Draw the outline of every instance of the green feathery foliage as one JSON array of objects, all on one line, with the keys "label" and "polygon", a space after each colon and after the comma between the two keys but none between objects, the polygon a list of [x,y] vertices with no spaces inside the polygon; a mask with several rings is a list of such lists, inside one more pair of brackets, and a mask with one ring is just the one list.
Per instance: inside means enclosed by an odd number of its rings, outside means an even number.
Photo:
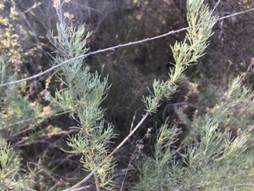
[{"label": "green feathery foliage", "polygon": [[1,165],[0,174],[0,188],[6,190],[10,189],[14,187],[17,191],[17,186],[15,186],[17,182],[17,177],[20,170],[20,161],[17,154],[10,146],[6,145],[1,145],[0,150],[0,167]]},{"label": "green feathery foliage", "polygon": [[234,190],[249,191],[254,189],[252,183],[254,166],[253,159],[254,155],[253,144],[253,127],[254,103],[252,99],[253,93],[248,88],[244,87],[239,77],[232,82],[221,101],[205,114],[195,117],[192,122],[190,131],[184,140],[182,140],[180,145],[177,149],[175,144],[178,130],[174,127],[170,129],[164,125],[161,129],[155,147],[155,152],[154,156],[145,161],[140,170],[140,181],[134,188],[134,190],[144,191],[161,190],[176,191],[174,190],[187,191],[193,190],[210,191],[214,191],[223,190],[227,191]]},{"label": "green feathery foliage", "polygon": [[177,42],[171,48],[175,62],[175,66],[169,73],[169,79],[165,82],[155,80],[153,86],[153,95],[145,97],[144,100],[148,113],[155,113],[159,105],[160,100],[164,97],[168,98],[175,92],[176,88],[176,83],[183,78],[184,72],[190,65],[196,64],[199,58],[203,56],[208,45],[208,39],[213,35],[212,29],[215,24],[217,20],[212,14],[207,6],[203,4],[203,0],[198,0],[194,1],[187,1],[187,19],[189,26],[186,37],[183,42]]},{"label": "green feathery foliage", "polygon": [[[104,121],[104,110],[100,107],[107,94],[109,87],[107,78],[103,78],[96,72],[92,73],[86,64],[82,65],[85,59],[81,58],[69,62],[61,68],[63,75],[61,78],[64,84],[65,88],[56,92],[56,95],[54,101],[62,110],[72,112],[79,123],[80,132],[76,135],[69,138],[68,145],[72,148],[74,153],[81,155],[81,162],[85,170],[90,171],[96,168],[107,155],[109,150],[108,146],[113,136],[112,126]],[[79,26],[77,29],[72,26],[67,26],[61,12],[61,7],[57,11],[60,21],[57,25],[57,36],[54,41],[58,51],[57,52],[56,63],[60,63],[72,58],[75,58],[83,54],[87,51],[86,42],[89,33],[86,33],[85,26]],[[96,171],[94,176],[97,187],[109,190],[112,190],[112,184],[111,177],[114,166],[114,160],[110,159]]]},{"label": "green feathery foliage", "polygon": [[[146,157],[139,167],[139,182],[130,189],[137,191],[216,191],[220,190],[227,191],[235,190],[244,191],[254,191],[253,179],[254,169],[253,127],[254,117],[254,109],[253,92],[243,85],[241,77],[234,79],[222,96],[217,98],[206,113],[193,116],[188,129],[183,135],[179,128],[166,121],[161,127],[158,132],[153,154]],[[82,56],[88,51],[87,42],[89,35],[85,26],[74,27],[71,23],[67,24],[61,9],[61,1],[54,1],[59,19],[57,26],[57,35],[51,39],[56,48],[56,54],[55,63],[67,62],[57,74],[63,86],[50,98],[56,109],[64,113],[70,113],[72,118],[77,122],[78,133],[68,138],[67,144],[71,149],[70,153],[78,155],[84,170],[90,172],[95,169],[94,178],[97,191],[102,190],[114,190],[113,176],[115,163],[113,158],[103,161],[109,155],[111,141],[114,137],[113,128],[104,118],[105,111],[102,106],[110,87],[107,77],[103,78],[98,72],[92,72]],[[38,117],[42,118],[39,107],[35,107],[26,97],[21,95],[17,87],[0,88],[0,190],[32,191],[34,187],[35,174],[29,171],[29,164],[25,160],[26,168],[19,153],[13,143],[16,135],[39,122]],[[176,42],[171,48],[174,57],[175,65],[169,72],[167,81],[154,80],[150,96],[143,97],[147,112],[145,116],[156,112],[163,98],[169,98],[176,91],[178,82],[184,78],[184,72],[204,55],[210,38],[213,34],[212,29],[217,20],[209,9],[204,3],[204,0],[187,0],[187,20],[189,27],[183,42]],[[6,61],[0,56],[0,84],[16,79]],[[0,0],[0,10],[3,9],[2,1]],[[6,19],[0,18],[0,22],[5,23]],[[57,189],[55,184],[50,190]],[[28,132],[30,139],[32,134]]]},{"label": "green feathery foliage", "polygon": [[176,137],[178,133],[176,129],[170,129],[166,123],[160,128],[154,149],[155,151],[153,156],[145,159],[139,170],[141,174],[140,173],[140,178],[138,184],[136,184],[133,190],[141,191],[164,190],[168,190],[169,186],[173,185],[171,178],[175,172],[176,168],[176,164],[173,164],[174,160],[174,155],[172,151],[171,152],[171,148],[174,144],[174,141],[176,141]]},{"label": "green feathery foliage", "polygon": [[[35,119],[39,116],[40,112],[40,107],[36,105],[32,105],[27,98],[21,95],[17,87],[13,86],[11,87],[5,88],[1,88],[0,97],[1,102],[0,109],[0,125],[1,125],[0,129],[3,129],[4,131],[8,131],[9,135],[14,134],[28,127],[30,123],[35,123]],[[7,65],[5,60],[2,58],[0,58],[0,78],[2,83],[7,81],[10,80],[14,80],[15,76],[11,74],[11,68]]]},{"label": "green feathery foliage", "polygon": [[[23,128],[27,127],[27,123],[20,121],[33,117],[34,111],[28,101],[23,97],[19,93],[15,87],[11,87],[9,88],[2,88],[0,92],[1,105],[0,108],[0,190],[9,190],[20,191],[31,190],[32,181],[33,177],[28,174],[21,174],[21,160],[18,153],[10,146],[7,140],[11,135],[19,132]],[[11,74],[11,70],[6,63],[2,56],[0,58],[0,75],[1,83],[14,78]]]},{"label": "green feathery foliage", "polygon": [[[225,98],[220,102],[206,114],[195,118],[192,123],[192,128],[189,134],[182,144],[183,148],[187,148],[186,153],[183,158],[184,163],[187,165],[187,169],[183,169],[184,174],[183,183],[181,186],[185,190],[193,189],[206,190],[253,190],[253,186],[251,183],[253,168],[253,146],[252,142],[253,136],[253,129],[251,125],[253,124],[254,104],[251,98],[254,94],[250,90],[243,86],[240,78],[235,78],[225,94]],[[243,121],[244,119],[245,123],[240,124],[238,120]]]},{"label": "green feathery foliage", "polygon": [[[202,0],[190,1],[187,1],[187,19],[189,26],[186,37],[183,42],[176,42],[174,46],[171,48],[175,62],[175,67],[169,73],[169,80],[165,82],[161,82],[155,81],[153,87],[153,96],[146,97],[145,100],[147,111],[151,113],[156,111],[156,110],[159,105],[159,101],[164,97],[168,97],[174,93],[177,87],[175,83],[182,79],[184,71],[191,65],[197,63],[198,59],[203,56],[208,45],[208,40],[212,34],[212,29],[217,20],[212,14]],[[154,158],[148,159],[142,167],[140,181],[135,188],[137,190],[165,190],[163,189],[174,190],[172,186],[176,183],[178,178],[177,174],[181,175],[182,173],[181,168],[178,168],[177,162],[174,157],[175,153],[171,151],[171,147],[174,142],[174,139],[170,140],[172,132],[163,126],[159,135],[155,149],[155,154]]]},{"label": "green feathery foliage", "polygon": [[[181,143],[177,148],[175,144],[177,131],[175,127],[169,129],[164,125],[161,129],[155,147],[155,155],[144,162],[140,170],[141,174],[139,183],[135,185],[134,190],[150,191],[155,190],[182,191],[199,190],[203,191],[234,190],[248,191],[254,189],[252,182],[254,165],[253,160],[253,130],[252,126],[253,122],[254,103],[252,99],[253,93],[248,88],[244,87],[239,76],[229,86],[223,97],[219,98],[218,103],[205,114],[193,118],[189,132]],[[208,8],[204,5],[202,0],[188,1],[188,11],[187,18],[188,22],[191,27],[188,31],[186,39],[183,43],[178,43],[172,48],[176,64],[175,68],[170,74],[172,83],[182,78],[184,70],[192,63],[196,63],[198,59],[203,55],[206,47],[208,38],[212,35],[212,28],[216,20],[211,14]]]}]

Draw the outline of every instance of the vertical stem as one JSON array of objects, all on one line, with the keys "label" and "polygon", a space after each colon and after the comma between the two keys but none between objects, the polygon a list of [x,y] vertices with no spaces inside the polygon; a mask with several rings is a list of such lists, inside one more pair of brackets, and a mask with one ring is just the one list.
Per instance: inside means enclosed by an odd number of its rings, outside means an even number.
[{"label": "vertical stem", "polygon": [[99,180],[97,176],[95,175],[97,174],[94,174],[95,183],[96,189],[96,191],[100,191]]}]

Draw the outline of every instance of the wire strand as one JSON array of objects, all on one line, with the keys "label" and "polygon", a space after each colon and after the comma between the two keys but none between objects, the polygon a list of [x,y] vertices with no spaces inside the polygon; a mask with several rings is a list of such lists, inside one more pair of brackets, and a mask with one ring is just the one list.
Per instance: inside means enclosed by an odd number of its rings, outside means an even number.
[{"label": "wire strand", "polygon": [[[23,82],[33,80],[59,68],[64,65],[77,59],[86,58],[90,56],[99,54],[111,51],[115,51],[115,50],[145,43],[163,38],[167,37],[171,35],[179,33],[185,31],[191,27],[184,27],[184,28],[168,31],[170,32],[165,33],[155,36],[142,39],[141,40],[133,41],[125,43],[110,47],[90,52],[84,54],[67,60],[58,64],[54,65],[51,67],[45,70],[31,76],[17,80],[15,80],[0,84],[0,87],[5,87],[7,86],[19,84]],[[253,8],[242,11],[241,11],[234,13],[218,18],[218,21],[224,20],[233,17],[249,13],[250,12],[254,11],[254,7]]]}]

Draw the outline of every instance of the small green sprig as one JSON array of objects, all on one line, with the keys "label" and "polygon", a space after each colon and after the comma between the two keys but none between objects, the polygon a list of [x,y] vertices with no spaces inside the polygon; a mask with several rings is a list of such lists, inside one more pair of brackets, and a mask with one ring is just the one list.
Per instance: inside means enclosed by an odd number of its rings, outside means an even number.
[{"label": "small green sprig", "polygon": [[144,102],[147,110],[150,114],[156,112],[162,98],[165,97],[170,97],[176,90],[176,83],[183,78],[184,72],[188,67],[198,62],[198,59],[203,56],[208,45],[208,39],[213,35],[212,29],[217,21],[216,17],[212,16],[212,13],[206,5],[204,5],[202,0],[195,1],[187,1],[187,19],[189,26],[185,39],[181,42],[176,42],[171,48],[173,55],[175,63],[174,68],[169,71],[169,78],[166,82],[162,82],[155,80],[153,86],[153,95],[148,96],[144,98]]}]

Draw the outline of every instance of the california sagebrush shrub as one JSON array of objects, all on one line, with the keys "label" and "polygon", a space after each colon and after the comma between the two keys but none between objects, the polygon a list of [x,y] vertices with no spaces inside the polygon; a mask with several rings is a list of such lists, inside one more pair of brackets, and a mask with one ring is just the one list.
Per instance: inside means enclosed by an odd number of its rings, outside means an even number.
[{"label": "california sagebrush shrub", "polygon": [[[72,113],[73,118],[78,121],[79,133],[70,137],[67,144],[72,148],[72,152],[81,155],[80,161],[86,171],[91,171],[96,168],[109,153],[109,144],[113,137],[112,125],[104,120],[104,110],[101,105],[105,98],[110,87],[106,78],[101,77],[97,72],[93,73],[89,70],[89,68],[85,63],[83,57],[69,62],[62,67],[62,72],[61,79],[65,87],[57,92],[53,101],[57,105],[64,111]],[[59,23],[57,25],[57,35],[55,38],[55,45],[57,48],[57,55],[55,61],[57,63],[61,63],[73,58],[75,58],[87,52],[86,41],[89,34],[88,32],[86,36],[85,26],[80,26],[76,28],[72,26],[67,26],[62,13],[61,6],[57,6],[57,11],[59,19]],[[112,158],[111,158],[94,173],[94,178],[96,186],[98,190],[102,188],[112,191],[113,183],[111,179],[113,174],[114,162]]]},{"label": "california sagebrush shrub", "polygon": [[[164,122],[156,136],[156,142],[153,146],[153,154],[145,157],[139,166],[138,173],[139,178],[129,189],[139,191],[174,191],[207,190],[211,191],[224,190],[253,190],[252,180],[253,168],[253,150],[252,146],[254,105],[252,99],[254,93],[243,85],[241,76],[232,81],[222,97],[216,98],[217,103],[210,108],[207,112],[193,116],[185,136],[179,139],[182,130],[170,121],[170,117]],[[56,4],[59,21],[57,27],[57,34],[50,40],[56,49],[54,63],[65,63],[56,74],[62,86],[51,95],[50,101],[54,108],[52,115],[58,113],[69,113],[71,117],[77,124],[77,132],[69,136],[66,141],[69,151],[65,148],[61,150],[68,154],[78,156],[82,167],[87,173],[97,169],[93,175],[93,180],[96,190],[117,190],[114,179],[116,160],[111,157],[105,162],[104,160],[110,152],[114,135],[112,125],[104,119],[105,109],[101,106],[108,94],[110,87],[107,77],[103,77],[97,72],[92,71],[82,55],[88,52],[87,41],[89,34],[84,26],[75,27],[64,18],[60,4]],[[34,107],[27,98],[21,95],[19,89],[15,86],[1,89],[0,94],[2,101],[0,108],[0,189],[5,190],[36,190],[35,184],[36,176],[27,167],[22,160],[20,152],[10,138],[36,123],[48,117],[41,115],[40,107]],[[184,77],[184,73],[191,65],[196,64],[205,53],[209,39],[213,34],[212,29],[217,19],[205,4],[203,0],[187,0],[187,21],[189,25],[184,42],[177,42],[171,48],[175,63],[170,71],[166,81],[154,80],[150,94],[144,98],[146,113],[140,122],[144,121],[159,110],[160,103],[165,99],[169,99],[177,90],[178,84]],[[1,83],[15,79],[8,67],[8,62],[1,60],[0,64],[0,77]],[[59,190],[64,186],[50,185],[44,187],[50,190]],[[79,186],[72,190],[82,190]],[[80,176],[74,179],[79,180]]]},{"label": "california sagebrush shrub", "polygon": [[[0,106],[0,190],[10,190],[19,191],[28,190],[32,190],[33,180],[32,173],[26,173],[21,164],[21,158],[18,151],[13,149],[8,140],[12,136],[18,133],[26,127],[27,127],[28,123],[27,118],[31,122],[33,119],[33,114],[35,113],[32,108],[27,99],[21,96],[18,91],[14,86],[9,88],[0,88],[1,93],[0,94],[1,105]],[[11,70],[7,63],[6,59],[0,56],[0,82],[2,83],[8,80],[13,80],[16,78],[11,74]]]},{"label": "california sagebrush shrub", "polygon": [[181,190],[185,191],[194,190],[253,190],[253,186],[251,182],[253,175],[253,126],[253,107],[254,105],[252,100],[253,92],[243,86],[240,78],[236,78],[229,87],[221,101],[205,114],[195,117],[192,122],[190,129],[186,137],[182,141],[180,146],[176,147],[176,144],[179,131],[176,127],[170,127],[166,124],[161,127],[155,147],[154,156],[147,159],[141,167],[141,171],[140,182],[135,186],[135,190]]},{"label": "california sagebrush shrub", "polygon": [[[199,116],[195,116],[189,127],[189,131],[179,145],[177,144],[180,131],[177,127],[168,127],[167,122],[161,127],[154,149],[154,155],[146,159],[140,169],[140,182],[134,186],[134,190],[144,191],[157,190],[179,191],[202,190],[253,190],[253,184],[251,183],[253,168],[253,151],[252,144],[253,130],[252,126],[253,122],[253,109],[252,92],[242,84],[242,79],[238,76],[229,86],[223,97],[219,98],[219,102],[205,114]],[[188,8],[187,19],[191,27],[183,44],[176,43],[172,50],[176,63],[176,69],[181,76],[184,68],[178,69],[177,63],[190,63],[198,61],[192,58],[192,54],[198,58],[204,53],[211,30],[214,23],[211,13],[201,0],[199,1],[188,1]],[[178,75],[171,75],[171,79],[178,79]],[[190,48],[192,43],[200,48]]]}]

